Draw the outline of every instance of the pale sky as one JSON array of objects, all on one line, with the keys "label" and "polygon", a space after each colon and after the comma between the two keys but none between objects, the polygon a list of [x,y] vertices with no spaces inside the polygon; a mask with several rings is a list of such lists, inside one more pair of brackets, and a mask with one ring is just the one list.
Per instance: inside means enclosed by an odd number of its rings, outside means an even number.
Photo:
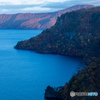
[{"label": "pale sky", "polygon": [[100,6],[100,0],[0,0],[0,14],[7,14],[22,13],[39,13],[48,12],[52,12],[68,8],[69,7],[80,4],[87,4],[96,6]]}]

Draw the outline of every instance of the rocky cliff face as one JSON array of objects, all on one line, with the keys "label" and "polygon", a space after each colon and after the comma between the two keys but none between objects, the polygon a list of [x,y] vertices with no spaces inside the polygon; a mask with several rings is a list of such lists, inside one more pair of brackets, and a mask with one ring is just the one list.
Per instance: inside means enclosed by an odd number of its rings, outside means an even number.
[{"label": "rocky cliff face", "polygon": [[74,6],[60,11],[49,13],[42,13],[38,14],[37,12],[37,14],[33,13],[35,14],[29,13],[24,13],[26,14],[21,13],[17,14],[1,14],[0,17],[0,28],[3,29],[44,29],[49,28],[54,25],[58,16],[62,16],[60,15],[63,14],[67,12],[72,12],[70,11],[77,10],[82,8],[93,7],[90,5],[76,5],[78,6]]}]

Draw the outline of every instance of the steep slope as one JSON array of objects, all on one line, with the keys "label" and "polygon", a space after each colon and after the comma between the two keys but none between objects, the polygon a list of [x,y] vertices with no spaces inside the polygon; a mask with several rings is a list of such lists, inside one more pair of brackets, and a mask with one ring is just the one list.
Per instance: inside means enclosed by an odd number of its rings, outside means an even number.
[{"label": "steep slope", "polygon": [[[56,24],[54,26],[49,29],[47,29],[41,33],[41,34],[26,41],[19,42],[15,47],[15,48],[20,49],[26,49],[33,50],[37,52],[46,53],[55,53],[67,55],[79,56],[83,57],[88,56],[94,56],[94,53],[90,53],[90,51],[92,52],[96,51],[95,53],[95,55],[98,55],[96,52],[100,53],[99,48],[98,46],[98,42],[100,37],[100,28],[99,24],[100,20],[99,16],[100,14],[100,8],[98,7],[94,8],[86,9],[80,9],[82,10],[75,11],[68,13],[65,14],[58,18]],[[98,48],[97,50],[94,49],[97,48]]]},{"label": "steep slope", "polygon": [[23,13],[17,14],[1,14],[0,17],[0,28],[3,29],[44,29],[49,28],[55,24],[57,17],[61,15],[62,14],[67,13],[65,12],[70,12],[74,10],[77,10],[82,8],[93,7],[92,5],[78,5],[71,7],[60,11],[49,13],[38,13],[40,14],[36,13],[32,14],[33,13],[29,13],[21,14]]},{"label": "steep slope", "polygon": [[[57,98],[59,97],[65,100],[72,100],[72,99],[69,95],[70,91],[74,91],[78,92],[79,91],[81,92],[86,91],[90,92],[91,91],[95,91],[99,93],[100,89],[100,72],[99,74],[100,68],[100,24],[99,26],[100,20],[100,7],[95,7],[93,8],[89,8],[83,9],[76,11],[71,12],[61,15],[62,16],[58,18],[56,24],[49,29],[47,29],[44,31],[39,35],[28,40],[19,42],[18,43],[15,47],[15,48],[19,49],[30,50],[34,50],[35,52],[44,53],[53,53],[65,55],[76,56],[82,57],[87,67],[82,66],[84,65],[79,66],[82,67],[82,70],[78,72],[75,76],[72,77],[68,84],[67,84],[61,89],[57,92],[54,92],[55,95],[56,93]],[[98,97],[89,97],[81,98],[75,97],[74,100],[100,100],[100,98]],[[46,90],[47,93],[50,90]],[[47,98],[46,94],[45,97]]]},{"label": "steep slope", "polygon": [[[95,58],[95,56],[92,60],[91,64],[81,70],[75,75],[70,79],[69,83],[66,83],[64,87],[61,86],[56,88],[51,88],[53,87],[48,86],[45,91],[45,96],[46,100],[100,100],[100,58]],[[78,92],[97,92],[98,94],[98,96],[85,96],[79,97],[77,96],[71,97],[70,94],[71,91]],[[80,67],[82,67],[81,65]]]}]

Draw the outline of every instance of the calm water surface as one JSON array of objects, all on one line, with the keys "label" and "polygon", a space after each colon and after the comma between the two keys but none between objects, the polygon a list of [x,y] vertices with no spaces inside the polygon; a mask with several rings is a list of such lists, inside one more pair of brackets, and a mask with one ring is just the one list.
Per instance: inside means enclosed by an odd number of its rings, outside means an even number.
[{"label": "calm water surface", "polygon": [[49,85],[54,86],[52,87],[62,86],[67,82],[68,82],[70,78],[71,78],[77,67],[82,61],[81,59],[77,58],[70,57],[58,55],[46,54],[40,54],[30,51],[18,50],[14,49],[14,47],[17,43],[19,41],[24,40],[37,35],[41,33],[43,31],[41,30],[0,30],[0,100],[44,100],[44,94],[45,88]]}]

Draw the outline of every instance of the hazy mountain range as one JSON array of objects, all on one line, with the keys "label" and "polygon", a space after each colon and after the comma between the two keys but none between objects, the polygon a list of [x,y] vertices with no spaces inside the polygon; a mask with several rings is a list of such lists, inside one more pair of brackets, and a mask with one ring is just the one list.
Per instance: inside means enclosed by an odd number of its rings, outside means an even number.
[{"label": "hazy mountain range", "polygon": [[75,5],[77,6],[73,6],[69,8],[55,12],[45,13],[26,13],[10,14],[0,14],[0,29],[44,29],[49,28],[55,24],[58,16],[60,17],[61,15],[67,12],[69,12],[83,8],[92,7],[94,6],[90,5]]}]

